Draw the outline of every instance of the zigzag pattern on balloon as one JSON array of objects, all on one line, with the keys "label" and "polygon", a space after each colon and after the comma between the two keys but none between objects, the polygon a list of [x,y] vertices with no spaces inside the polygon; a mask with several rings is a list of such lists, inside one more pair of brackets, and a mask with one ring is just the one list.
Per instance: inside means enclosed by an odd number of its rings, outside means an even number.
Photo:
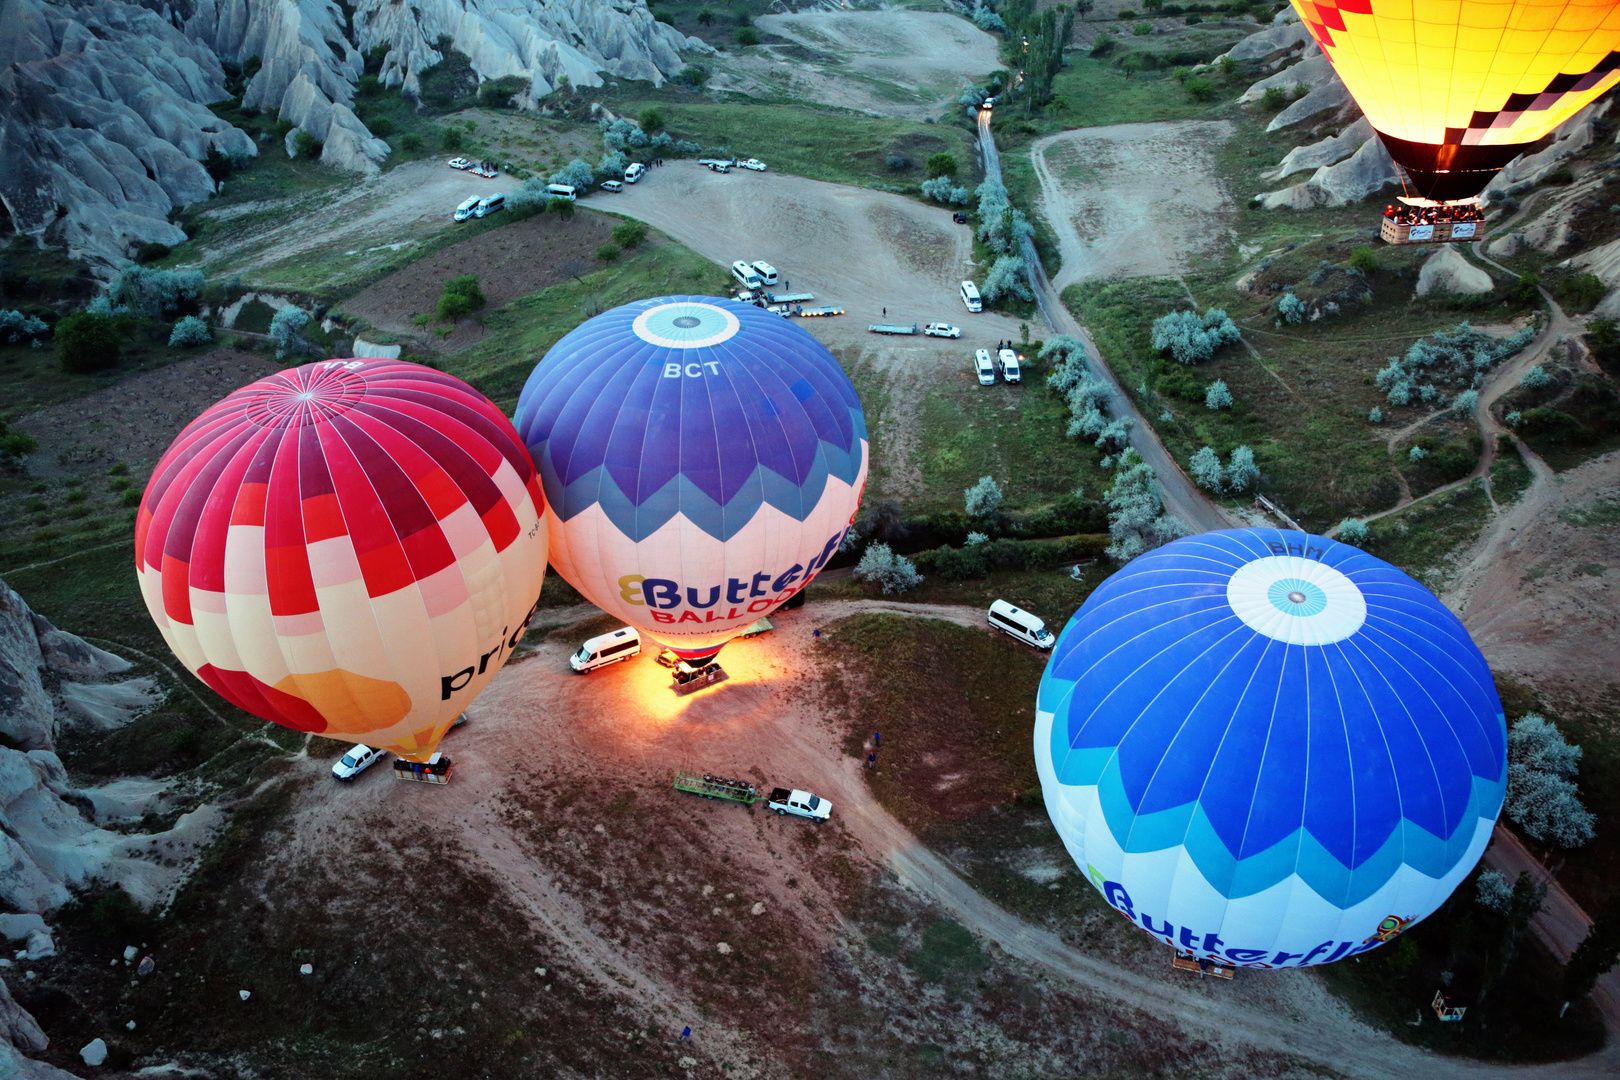
[{"label": "zigzag pattern on balloon", "polygon": [[679,513],[717,539],[727,541],[750,522],[762,506],[769,505],[798,521],[804,522],[820,501],[830,477],[856,486],[865,458],[864,418],[857,408],[850,411],[858,437],[849,449],[821,439],[805,480],[801,484],[759,464],[724,505],[683,474],[678,474],[638,502],[620,488],[609,468],[601,465],[565,484],[553,464],[548,448],[537,463],[546,489],[558,496],[551,508],[564,522],[592,506],[600,505],[614,525],[637,542],[657,531]]}]

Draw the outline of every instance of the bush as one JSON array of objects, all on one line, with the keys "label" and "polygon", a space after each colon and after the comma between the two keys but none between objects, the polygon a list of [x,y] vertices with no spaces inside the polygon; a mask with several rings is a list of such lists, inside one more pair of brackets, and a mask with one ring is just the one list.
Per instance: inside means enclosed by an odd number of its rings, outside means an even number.
[{"label": "bush", "polygon": [[560,197],[550,197],[546,203],[545,211],[557,214],[559,218],[565,221],[570,220],[576,212],[575,201]]},{"label": "bush", "polygon": [[[195,270],[168,270],[131,266],[125,268],[109,289],[110,301],[140,310],[149,317],[155,319],[175,310],[197,298],[206,282],[202,273]],[[107,311],[98,313],[117,313],[109,306]]]},{"label": "bush", "polygon": [[37,440],[25,432],[5,429],[4,425],[0,423],[0,461],[11,462],[33,453],[38,449]]},{"label": "bush", "polygon": [[868,545],[859,563],[854,570],[854,575],[870,582],[880,585],[884,594],[903,593],[921,583],[923,579],[912,561],[902,556],[896,556],[887,543],[875,542]]},{"label": "bush", "polygon": [[703,86],[709,78],[709,71],[705,66],[692,64],[685,66],[675,77],[673,81],[695,88]]},{"label": "bush", "polygon": [[1147,36],[1153,33],[1154,28],[1151,22],[1142,21],[1136,23],[1132,29],[1133,36]]},{"label": "bush", "polygon": [[1114,482],[1103,500],[1109,508],[1109,530],[1111,541],[1106,553],[1111,557],[1122,562],[1188,533],[1186,525],[1177,518],[1163,513],[1161,490],[1153,470],[1130,448],[1121,454]]},{"label": "bush", "polygon": [[1289,101],[1288,94],[1279,86],[1274,85],[1267,88],[1262,96],[1261,103],[1262,108],[1268,111],[1279,111],[1287,105]]},{"label": "bush", "polygon": [[1542,365],[1535,365],[1525,371],[1518,386],[1528,389],[1539,389],[1551,385],[1553,381],[1552,377]]},{"label": "bush", "polygon": [[120,500],[120,505],[125,508],[134,508],[139,506],[141,500],[142,492],[137,489],[131,488],[123,491]]},{"label": "bush", "polygon": [[451,128],[447,128],[442,131],[441,138],[441,145],[443,150],[452,152],[462,150],[464,146],[464,136],[462,130]]},{"label": "bush", "polygon": [[614,243],[625,249],[635,248],[644,242],[648,233],[648,228],[644,223],[637,221],[628,221],[614,227],[611,234]]},{"label": "bush", "polygon": [[1369,246],[1361,246],[1353,250],[1348,264],[1354,269],[1364,274],[1373,273],[1378,269],[1379,264],[1376,250]]},{"label": "bush", "polygon": [[1160,352],[1170,352],[1174,359],[1183,364],[1194,364],[1211,358],[1218,349],[1239,340],[1241,336],[1236,326],[1223,310],[1209,307],[1202,316],[1187,310],[1173,312],[1159,318],[1153,323],[1152,344],[1154,349]]},{"label": "bush", "polygon": [[1224,487],[1225,471],[1215,450],[1206,445],[1193,454],[1189,461],[1189,470],[1192,477],[1200,487],[1217,494],[1221,493]]},{"label": "bush", "polygon": [[404,136],[401,143],[403,149],[407,151],[415,151],[420,149],[421,145],[421,139],[419,135],[412,133]]},{"label": "bush", "polygon": [[1566,311],[1573,313],[1589,313],[1604,297],[1608,291],[1602,280],[1592,273],[1587,272],[1556,280],[1553,290],[1557,298]]},{"label": "bush", "polygon": [[654,12],[655,21],[673,26],[674,24],[674,17],[672,13],[664,9],[660,9]]},{"label": "bush", "polygon": [[1335,537],[1342,542],[1365,548],[1370,536],[1370,531],[1366,521],[1359,519],[1346,518],[1340,522],[1335,533]]},{"label": "bush", "polygon": [[589,164],[576,157],[567,166],[550,176],[549,183],[570,185],[583,192],[589,188],[594,178],[594,172]]},{"label": "bush", "polygon": [[1512,724],[1508,742],[1508,788],[1503,811],[1533,839],[1566,848],[1582,846],[1592,838],[1595,818],[1580,804],[1574,780],[1583,752],[1581,746],[1568,744],[1556,727],[1540,716],[1531,712]]},{"label": "bush", "polygon": [[1601,367],[1612,375],[1620,377],[1620,325],[1613,319],[1601,318],[1591,320],[1586,324],[1585,341],[1593,357]]},{"label": "bush", "polygon": [[1375,375],[1376,385],[1386,392],[1389,404],[1408,405],[1416,399],[1426,403],[1435,402],[1440,396],[1440,387],[1449,383],[1463,389],[1475,389],[1483,380],[1486,372],[1499,361],[1523,348],[1533,338],[1533,331],[1528,327],[1509,338],[1499,339],[1474,331],[1466,321],[1451,331],[1441,331],[1413,343],[1403,357],[1389,357],[1386,366]]},{"label": "bush", "polygon": [[641,131],[649,136],[662,131],[665,125],[665,118],[659,110],[653,107],[649,107],[642,110],[639,117],[639,126]]},{"label": "bush", "polygon": [[1296,325],[1303,322],[1306,312],[1306,305],[1291,291],[1283,294],[1278,301],[1279,321],[1292,325]]},{"label": "bush", "polygon": [[1255,462],[1253,451],[1245,444],[1234,449],[1229,458],[1227,470],[1227,481],[1232,491],[1238,492],[1257,487],[1260,478],[1260,474]]},{"label": "bush", "polygon": [[619,247],[612,243],[607,243],[598,247],[595,253],[597,259],[606,263],[613,263],[620,257],[621,251]]},{"label": "bush", "polygon": [[185,316],[175,323],[169,339],[169,347],[189,348],[205,344],[211,341],[211,333],[207,324],[201,319],[195,316]]},{"label": "bush", "polygon": [[487,301],[480,288],[477,275],[467,274],[447,280],[437,304],[437,319],[450,323],[486,306]]},{"label": "bush", "polygon": [[745,47],[756,46],[761,42],[758,32],[751,26],[743,26],[736,33],[735,37],[738,44]]},{"label": "bush", "polygon": [[530,86],[529,81],[520,76],[510,75],[483,82],[479,87],[478,98],[481,105],[491,108],[503,109],[511,107],[512,98]]},{"label": "bush", "polygon": [[120,343],[123,336],[113,316],[81,311],[66,316],[57,323],[54,336],[63,370],[70,373],[87,373],[111,367],[117,363]]},{"label": "bush", "polygon": [[289,355],[309,351],[312,347],[303,333],[303,329],[308,323],[310,318],[307,313],[296,307],[289,306],[278,311],[272,319],[269,328],[268,335],[277,348],[277,358],[281,359]]},{"label": "bush", "polygon": [[975,7],[972,12],[971,19],[978,28],[987,32],[1005,32],[1007,28],[1001,16],[987,8],[981,5]]},{"label": "bush", "polygon": [[396,127],[393,121],[385,116],[378,116],[367,122],[367,127],[374,136],[385,139],[395,133]]},{"label": "bush", "polygon": [[992,517],[998,513],[1003,497],[1003,492],[991,476],[982,476],[976,484],[965,490],[965,511],[970,517],[977,518]]},{"label": "bush", "polygon": [[924,196],[937,202],[953,205],[966,205],[972,196],[966,187],[954,185],[950,177],[940,176],[923,181],[921,191]]},{"label": "bush", "polygon": [[0,340],[12,344],[27,340],[39,340],[49,334],[50,326],[37,316],[25,314],[18,310],[0,309]]},{"label": "bush", "polygon": [[1113,48],[1115,40],[1111,34],[1104,32],[1098,35],[1088,54],[1093,57],[1101,57],[1107,55]]},{"label": "bush", "polygon": [[1009,254],[998,257],[980,289],[981,296],[986,302],[993,303],[1009,295],[1027,301],[1033,300],[1033,294],[1025,279],[1026,268],[1022,256]]},{"label": "bush", "polygon": [[300,129],[294,137],[293,142],[296,157],[306,160],[315,160],[319,157],[323,149],[323,143],[307,130]]},{"label": "bush", "polygon": [[1208,102],[1215,96],[1216,88],[1212,80],[1204,77],[1189,79],[1184,85],[1184,89],[1192,100],[1199,102]]},{"label": "bush", "polygon": [[154,242],[140,244],[135,253],[134,260],[140,264],[146,264],[167,258],[171,253],[171,248],[166,244]]},{"label": "bush", "polygon": [[1568,164],[1561,164],[1547,175],[1544,182],[1555,185],[1568,185],[1574,182],[1574,176]]},{"label": "bush", "polygon": [[1428,451],[1423,447],[1416,444],[1409,448],[1408,459],[1410,463],[1418,463],[1428,457]]},{"label": "bush", "polygon": [[1369,422],[1373,424],[1381,424],[1383,420],[1383,414],[1379,407],[1375,406],[1369,411],[1368,418]]},{"label": "bush", "polygon": [[627,164],[626,156],[618,150],[610,150],[602,156],[597,166],[596,172],[603,176],[617,179],[623,177]]},{"label": "bush", "polygon": [[897,154],[889,154],[885,159],[885,166],[892,171],[896,171],[903,170],[909,167],[910,163],[908,159],[901,155]]},{"label": "bush", "polygon": [[1234,400],[1224,380],[1219,379],[1210,384],[1204,398],[1204,403],[1207,409],[1215,410],[1232,407]]}]

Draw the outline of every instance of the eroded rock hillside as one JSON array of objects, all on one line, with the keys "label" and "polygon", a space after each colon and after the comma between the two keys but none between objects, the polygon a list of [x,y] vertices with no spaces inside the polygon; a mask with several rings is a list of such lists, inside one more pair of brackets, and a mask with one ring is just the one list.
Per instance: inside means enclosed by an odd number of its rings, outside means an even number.
[{"label": "eroded rock hillside", "polygon": [[[422,72],[443,60],[447,48],[465,54],[478,80],[515,77],[528,83],[517,101],[529,104],[563,84],[599,86],[604,75],[660,83],[681,68],[680,50],[707,51],[709,47],[655,20],[643,0],[419,0],[407,6],[387,0],[359,0],[347,9],[330,0],[186,0],[140,4],[111,0],[0,0],[0,198],[15,230],[104,264],[116,263],[141,242],[179,243],[185,236],[169,219],[171,209],[208,196],[216,184],[203,164],[210,150],[237,160],[272,150],[291,153],[299,131],[321,141],[323,163],[358,172],[374,172],[390,150],[350,108],[367,53],[386,50],[380,80],[414,95]],[[257,144],[206,107],[228,97],[226,64],[252,72],[241,90],[243,106],[263,110],[293,124],[283,148]]]}]

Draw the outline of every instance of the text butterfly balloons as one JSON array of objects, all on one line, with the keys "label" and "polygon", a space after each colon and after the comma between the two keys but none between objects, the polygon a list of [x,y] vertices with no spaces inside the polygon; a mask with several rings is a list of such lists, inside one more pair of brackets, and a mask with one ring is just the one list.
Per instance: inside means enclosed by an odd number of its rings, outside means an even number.
[{"label": "text butterfly balloons", "polygon": [[1620,83],[1620,4],[1613,0],[1445,0],[1293,0],[1293,6],[1392,155],[1421,194],[1440,201],[1476,196],[1501,168],[1579,110]]},{"label": "text butterfly balloons", "polygon": [[1057,830],[1086,877],[1122,915],[1175,948],[1238,966],[1285,967],[1331,962],[1373,948],[1434,911],[1479,861],[1502,804],[1506,782],[1506,726],[1489,667],[1458,620],[1427,589],[1394,567],[1353,547],[1304,533],[1258,529],[1213,532],[1179,540],[1132,560],[1095,590],[1061,635],[1039,690],[1034,750],[1046,804]]},{"label": "text butterfly balloons", "polygon": [[544,500],[530,458],[508,420],[482,395],[454,377],[415,364],[382,360],[335,360],[279,372],[235,391],[195,419],[163,455],[143,495],[136,526],[137,570],[145,603],[171,649],[186,667],[228,700],[255,715],[299,731],[366,743],[418,760],[427,758],[456,716],[498,671],[522,634],[539,594],[547,558]]},{"label": "text butterfly balloons", "polygon": [[803,329],[763,309],[711,297],[673,296],[626,304],[589,320],[556,343],[530,376],[519,401],[515,422],[538,467],[551,511],[551,565],[592,602],[692,660],[705,657],[802,588],[836,552],[856,513],[869,464],[865,418],[852,384],[833,356]]}]

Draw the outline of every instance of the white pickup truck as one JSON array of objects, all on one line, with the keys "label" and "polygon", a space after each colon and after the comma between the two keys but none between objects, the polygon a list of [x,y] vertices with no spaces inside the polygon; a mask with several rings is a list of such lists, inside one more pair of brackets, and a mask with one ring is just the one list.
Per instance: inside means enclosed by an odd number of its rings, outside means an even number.
[{"label": "white pickup truck", "polygon": [[803,790],[776,788],[771,792],[767,805],[768,809],[774,809],[779,815],[792,814],[820,822],[829,819],[833,807],[830,801]]}]

